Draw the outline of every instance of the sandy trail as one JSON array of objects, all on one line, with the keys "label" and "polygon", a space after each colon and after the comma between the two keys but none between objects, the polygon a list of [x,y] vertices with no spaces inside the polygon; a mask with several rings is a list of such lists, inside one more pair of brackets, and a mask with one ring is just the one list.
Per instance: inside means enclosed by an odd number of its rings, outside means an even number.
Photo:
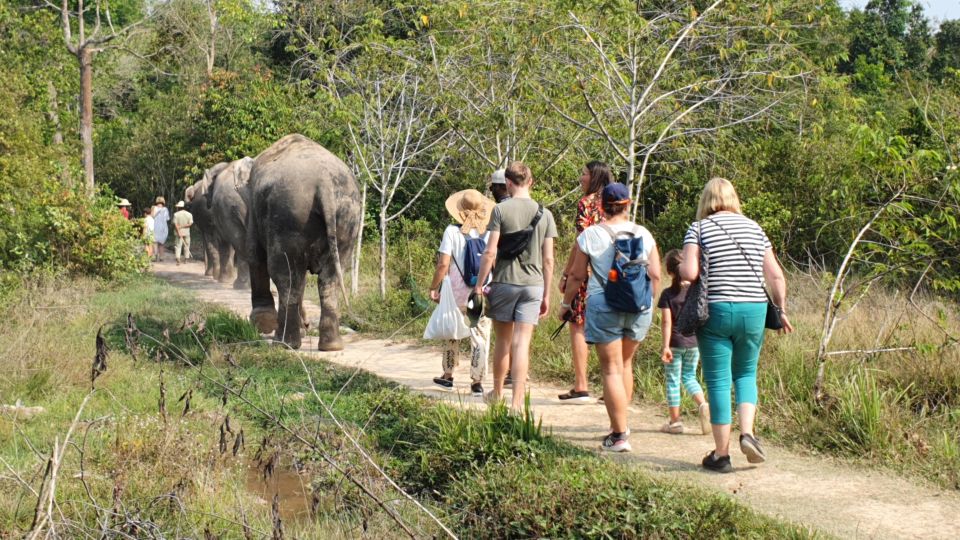
[{"label": "sandy trail", "polygon": [[[735,449],[733,455],[735,473],[723,475],[703,471],[698,463],[711,447],[710,437],[698,434],[668,435],[657,431],[665,419],[663,408],[634,403],[629,416],[633,452],[609,457],[623,463],[641,467],[662,478],[716,489],[764,513],[842,538],[960,538],[960,495],[887,474],[845,465],[829,458],[804,456],[767,444],[768,462],[754,467]],[[317,353],[315,337],[304,341],[302,352],[345,366],[364,369],[428,395],[455,402],[461,406],[483,407],[482,401],[469,395],[469,362],[455,371],[456,391],[438,390],[431,380],[440,372],[440,356],[437,350],[407,342],[394,342],[354,335],[346,337],[346,350],[338,353]],[[562,404],[555,397],[565,389],[534,381],[529,384],[533,408],[549,430],[572,443],[596,450],[609,425],[604,406],[592,403],[578,405]],[[166,262],[152,265],[153,274],[182,288],[193,291],[199,300],[223,305],[245,317],[249,314],[249,291],[238,291],[202,275],[203,265],[195,262],[179,266]],[[308,318],[315,321],[319,316],[315,285],[306,294]],[[492,388],[489,375],[483,386]],[[697,422],[687,421],[688,429]]]}]

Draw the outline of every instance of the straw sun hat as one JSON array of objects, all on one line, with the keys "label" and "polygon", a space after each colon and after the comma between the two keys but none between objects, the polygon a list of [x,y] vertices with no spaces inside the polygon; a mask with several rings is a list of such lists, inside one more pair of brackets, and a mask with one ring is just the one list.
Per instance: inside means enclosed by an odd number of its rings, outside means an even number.
[{"label": "straw sun hat", "polygon": [[468,189],[453,194],[446,200],[445,205],[448,212],[461,225],[461,231],[467,233],[473,228],[482,233],[487,228],[495,202],[483,196],[478,190]]},{"label": "straw sun hat", "polygon": [[118,204],[118,206],[123,207],[127,207],[131,206],[131,204],[128,199],[124,198],[121,198]]}]

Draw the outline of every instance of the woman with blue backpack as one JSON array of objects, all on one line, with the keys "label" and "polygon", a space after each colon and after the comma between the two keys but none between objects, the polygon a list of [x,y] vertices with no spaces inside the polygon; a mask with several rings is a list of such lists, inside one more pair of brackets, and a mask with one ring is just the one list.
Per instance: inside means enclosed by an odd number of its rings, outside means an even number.
[{"label": "woman with blue backpack", "polygon": [[633,375],[632,360],[639,343],[645,338],[652,321],[654,292],[658,289],[661,277],[660,258],[654,238],[646,228],[629,220],[630,196],[628,188],[621,183],[611,183],[602,190],[601,199],[605,222],[587,228],[577,239],[560,314],[562,321],[571,316],[571,304],[582,283],[588,279],[588,266],[591,270],[587,284],[585,331],[586,342],[595,346],[601,363],[604,402],[610,419],[611,431],[604,439],[601,448],[607,451],[622,452],[631,450],[628,440],[627,409],[633,393]]},{"label": "woman with blue backpack", "polygon": [[[487,228],[495,203],[485,197],[477,190],[469,189],[455,193],[448,198],[445,204],[447,211],[456,222],[445,229],[438,251],[437,263],[430,291],[430,297],[435,302],[440,302],[440,287],[447,276],[457,305],[462,311],[466,311],[471,290],[477,283],[481,257],[486,248],[489,235]],[[486,317],[480,317],[477,324],[470,326],[471,354],[471,394],[477,397],[483,397],[482,381],[487,371],[490,341],[491,321]],[[460,340],[445,340],[442,364],[443,374],[433,379],[435,384],[448,389],[453,389],[453,370],[459,364]]]}]

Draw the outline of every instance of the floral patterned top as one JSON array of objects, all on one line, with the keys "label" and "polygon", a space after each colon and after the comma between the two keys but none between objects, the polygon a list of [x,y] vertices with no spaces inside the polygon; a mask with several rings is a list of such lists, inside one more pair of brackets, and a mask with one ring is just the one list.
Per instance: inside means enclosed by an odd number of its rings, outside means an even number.
[{"label": "floral patterned top", "polygon": [[[578,203],[575,225],[578,236],[587,228],[604,221],[601,204],[601,199],[598,193],[583,196]],[[572,317],[571,322],[582,325],[584,322],[586,291],[587,280],[583,282],[578,293],[571,303],[571,307]],[[588,265],[588,276],[590,269]]]}]

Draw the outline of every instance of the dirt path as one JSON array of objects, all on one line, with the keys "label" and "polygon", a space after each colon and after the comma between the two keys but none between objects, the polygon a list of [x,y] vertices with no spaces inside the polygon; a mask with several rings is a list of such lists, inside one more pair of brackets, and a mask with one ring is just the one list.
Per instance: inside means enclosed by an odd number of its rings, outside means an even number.
[{"label": "dirt path", "polygon": [[[767,444],[768,463],[751,467],[738,451],[733,454],[736,473],[724,475],[705,472],[697,464],[711,447],[710,437],[699,435],[668,435],[657,432],[664,419],[662,409],[634,404],[629,415],[633,452],[610,457],[626,464],[640,466],[663,478],[714,488],[766,514],[778,517],[842,538],[960,538],[960,494],[920,485],[886,474],[858,469],[823,457],[804,457]],[[441,358],[435,350],[411,343],[391,342],[354,335],[348,337],[344,353],[317,353],[315,338],[304,342],[302,352],[343,365],[362,368],[426,394],[473,407],[483,407],[481,399],[469,397],[469,363],[456,371],[457,391],[438,391],[431,381],[438,373]],[[559,403],[556,397],[563,389],[533,381],[529,384],[534,411],[555,434],[573,443],[596,450],[609,425],[604,408],[597,404],[569,405]],[[172,263],[154,264],[153,273],[181,288],[192,290],[200,300],[223,305],[245,317],[249,312],[249,292],[235,290],[203,276],[201,263],[176,266]],[[320,317],[315,298],[309,298],[307,310],[310,320]],[[488,379],[484,387],[492,387]]]}]

